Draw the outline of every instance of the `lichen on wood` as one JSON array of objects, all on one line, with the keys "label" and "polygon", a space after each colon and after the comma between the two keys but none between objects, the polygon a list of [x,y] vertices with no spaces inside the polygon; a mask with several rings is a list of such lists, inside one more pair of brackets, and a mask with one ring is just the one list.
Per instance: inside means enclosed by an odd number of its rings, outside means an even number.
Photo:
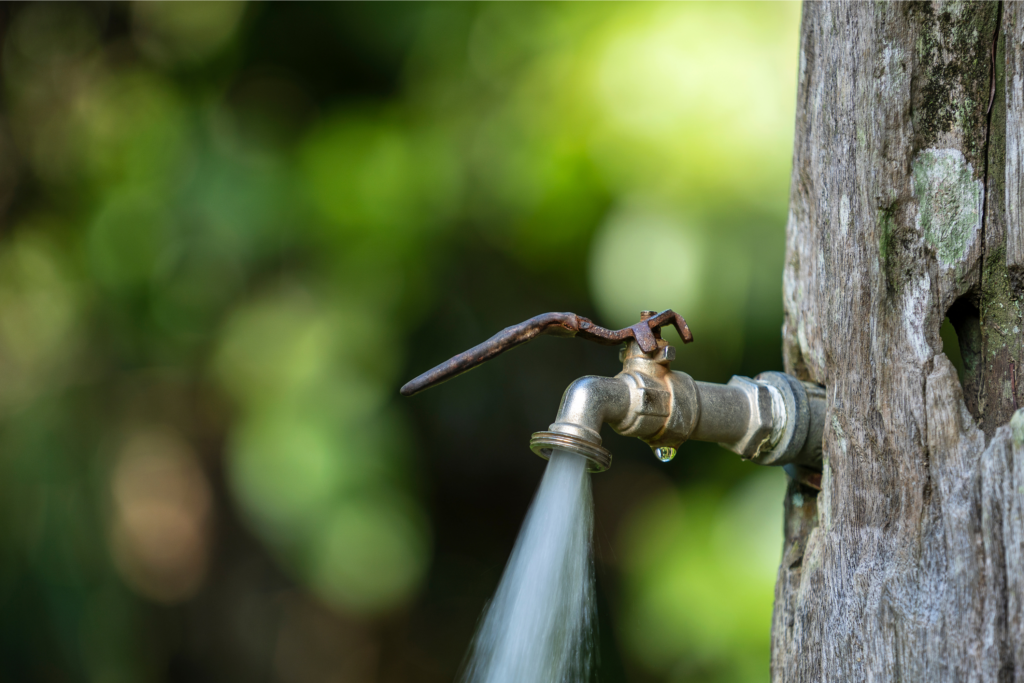
[{"label": "lichen on wood", "polygon": [[983,187],[982,181],[974,177],[973,169],[958,149],[925,149],[914,158],[912,169],[914,193],[918,201],[917,228],[922,232],[926,244],[934,249],[940,265],[946,267],[961,263],[967,254],[968,248],[977,237],[981,227]]}]

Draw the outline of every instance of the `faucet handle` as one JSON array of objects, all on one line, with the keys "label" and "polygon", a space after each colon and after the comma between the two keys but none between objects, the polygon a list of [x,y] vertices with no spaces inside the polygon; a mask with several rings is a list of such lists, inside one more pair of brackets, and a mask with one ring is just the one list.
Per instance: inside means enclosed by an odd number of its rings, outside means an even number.
[{"label": "faucet handle", "polygon": [[644,310],[638,323],[618,330],[611,330],[597,325],[587,318],[566,312],[552,312],[536,316],[516,325],[508,327],[484,342],[454,357],[417,377],[404,385],[400,391],[402,395],[410,396],[455,377],[513,348],[542,335],[578,337],[606,345],[614,345],[633,338],[646,354],[656,350],[661,328],[665,326],[674,326],[685,344],[692,342],[693,338],[685,320],[678,314],[669,309],[658,313]]}]

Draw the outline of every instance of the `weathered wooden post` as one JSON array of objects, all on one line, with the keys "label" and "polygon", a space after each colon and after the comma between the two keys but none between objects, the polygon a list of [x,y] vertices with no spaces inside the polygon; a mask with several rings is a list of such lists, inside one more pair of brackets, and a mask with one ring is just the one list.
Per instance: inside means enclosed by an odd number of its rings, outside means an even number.
[{"label": "weathered wooden post", "polygon": [[[829,405],[824,440],[825,466],[821,494],[791,484],[786,503],[786,541],[776,589],[772,673],[775,681],[1007,681],[1024,679],[1024,414],[1011,418],[1024,399],[1021,299],[1024,289],[1024,8],[1014,3],[806,3],[802,20],[798,101],[785,278],[784,352],[788,372],[826,385]],[[947,315],[956,326],[965,363],[963,386],[944,352],[938,329]]]}]

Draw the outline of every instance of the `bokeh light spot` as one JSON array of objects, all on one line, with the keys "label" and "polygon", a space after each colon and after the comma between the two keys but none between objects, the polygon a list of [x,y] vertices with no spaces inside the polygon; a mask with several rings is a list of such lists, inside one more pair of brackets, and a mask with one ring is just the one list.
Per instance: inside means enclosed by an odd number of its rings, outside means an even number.
[{"label": "bokeh light spot", "polygon": [[423,577],[429,560],[429,542],[422,512],[411,502],[400,497],[380,492],[376,495],[350,499],[340,502],[321,529],[312,566],[313,581],[318,591],[329,601],[345,609],[361,613],[385,611],[409,597]]},{"label": "bokeh light spot", "polygon": [[334,234],[341,237],[357,235],[375,242],[386,241],[391,248],[401,250],[412,248],[419,244],[418,233],[442,226],[453,210],[458,193],[458,182],[453,160],[443,143],[426,132],[395,125],[385,113],[374,117],[335,117],[311,132],[303,147],[301,164],[305,183],[313,205],[329,223]]},{"label": "bokeh light spot", "polygon": [[704,290],[705,239],[699,231],[683,222],[676,214],[637,207],[627,207],[611,215],[599,229],[592,244],[589,267],[591,290],[604,317],[616,326],[632,324],[638,319],[640,311],[672,308],[686,316],[691,316],[702,307]]},{"label": "bokeh light spot", "polygon": [[155,61],[166,64],[194,64],[208,59],[225,46],[235,33],[245,9],[245,2],[164,3],[156,2],[133,2],[132,15],[135,41],[143,53]]},{"label": "bokeh light spot", "polygon": [[114,289],[129,289],[152,283],[162,272],[167,272],[173,261],[176,246],[172,228],[167,221],[167,210],[148,194],[136,193],[121,193],[113,196],[99,212],[90,227],[88,238],[89,253],[93,272],[98,279]]},{"label": "bokeh light spot", "polygon": [[206,571],[211,510],[211,491],[195,452],[178,434],[166,429],[147,429],[133,434],[126,442],[119,455],[112,477],[114,511],[111,534],[115,564],[127,583],[139,593],[158,602],[177,602],[192,596],[200,586]]},{"label": "bokeh light spot", "polygon": [[311,521],[324,507],[333,492],[338,488],[339,469],[337,443],[327,429],[314,422],[273,414],[255,417],[236,430],[233,438],[230,467],[233,489],[247,510],[263,523],[266,530],[283,540],[292,532]]}]

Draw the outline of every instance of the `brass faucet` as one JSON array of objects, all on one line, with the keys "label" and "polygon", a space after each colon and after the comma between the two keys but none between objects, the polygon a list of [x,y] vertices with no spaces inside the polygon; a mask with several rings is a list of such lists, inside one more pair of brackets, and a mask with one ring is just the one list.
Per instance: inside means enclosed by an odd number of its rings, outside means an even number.
[{"label": "brass faucet", "polygon": [[824,388],[780,372],[763,372],[752,379],[734,375],[726,385],[695,381],[685,373],[669,368],[676,350],[661,337],[662,326],[674,325],[685,344],[694,340],[685,320],[671,310],[659,312],[643,311],[639,323],[619,330],[610,330],[572,313],[546,313],[506,329],[481,344],[424,373],[400,388],[407,397],[454,377],[540,335],[576,336],[607,345],[626,343],[619,355],[624,369],[614,377],[585,376],[573,382],[565,391],[554,424],[532,435],[529,447],[544,459],[556,448],[586,456],[592,472],[604,471],[611,466],[612,454],[602,446],[601,427],[607,423],[621,435],[637,437],[648,444],[660,460],[671,460],[681,444],[690,439],[714,442],[757,464],[785,466],[793,477],[817,489],[820,485],[821,451],[825,407]]}]

